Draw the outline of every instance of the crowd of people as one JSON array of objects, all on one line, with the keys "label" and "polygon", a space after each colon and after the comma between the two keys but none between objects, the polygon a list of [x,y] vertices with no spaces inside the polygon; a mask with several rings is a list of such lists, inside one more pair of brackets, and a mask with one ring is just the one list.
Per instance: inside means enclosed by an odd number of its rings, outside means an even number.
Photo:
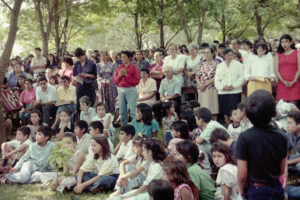
[{"label": "crowd of people", "polygon": [[[166,49],[162,47],[145,50],[114,52],[102,52],[77,48],[74,52],[65,54],[63,58],[59,58],[54,54],[49,54],[47,58],[43,57],[40,47],[35,49],[35,56],[29,55],[24,61],[19,57],[11,59],[3,85],[3,90],[12,91],[14,98],[23,104],[20,111],[5,113],[7,138],[12,139],[11,133],[15,132],[15,139],[2,143],[1,183],[7,184],[22,183],[40,183],[44,186],[63,193],[70,190],[79,195],[84,191],[94,193],[111,192],[109,200],[126,199],[206,200],[271,199],[300,199],[300,187],[286,184],[290,178],[300,183],[300,151],[299,147],[300,129],[300,113],[299,109],[300,91],[300,53],[296,48],[300,48],[300,41],[294,41],[290,35],[284,34],[281,38],[267,41],[261,38],[254,41],[233,39],[220,44],[217,40],[211,44],[203,43],[199,46],[192,44],[188,46],[170,43]],[[61,143],[73,152],[73,156],[63,166],[59,178],[54,166],[50,165],[49,160],[51,153]]]}]

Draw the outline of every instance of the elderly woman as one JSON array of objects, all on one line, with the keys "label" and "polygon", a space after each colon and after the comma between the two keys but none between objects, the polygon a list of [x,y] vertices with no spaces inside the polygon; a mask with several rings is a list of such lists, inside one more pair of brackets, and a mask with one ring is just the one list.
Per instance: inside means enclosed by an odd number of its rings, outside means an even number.
[{"label": "elderly woman", "polygon": [[8,85],[11,88],[13,88],[17,86],[19,76],[22,75],[25,77],[27,77],[26,73],[22,71],[22,67],[20,63],[15,63],[13,66],[13,71],[10,73],[9,73],[7,77]]},{"label": "elderly woman", "polygon": [[158,51],[157,50],[154,54],[154,63],[150,66],[149,71],[150,69],[150,77],[155,80],[156,80],[157,89],[158,88],[159,88],[161,81],[162,80],[164,75],[162,71],[163,64],[162,57],[162,52]]},{"label": "elderly woman", "polygon": [[142,68],[140,71],[140,76],[141,78],[139,83],[137,87],[138,97],[138,104],[143,103],[147,104],[152,107],[156,102],[156,98],[155,95],[157,91],[157,88],[155,80],[151,78],[149,78],[149,70],[146,68]]},{"label": "elderly woman", "polygon": [[193,44],[189,46],[189,49],[190,55],[187,57],[186,68],[184,71],[184,73],[186,77],[186,87],[195,87],[196,85],[195,72],[201,60],[202,55],[198,54],[198,46]]},{"label": "elderly woman", "polygon": [[116,86],[113,82],[113,78],[117,65],[109,61],[109,59],[108,52],[104,52],[102,53],[101,54],[101,62],[99,65],[98,73],[98,77],[97,82],[98,80],[99,100],[101,102],[105,102],[106,106],[107,104],[108,110],[109,112],[113,112],[115,111],[115,107],[117,94],[117,90]]},{"label": "elderly woman", "polygon": [[218,63],[215,59],[216,55],[214,49],[210,47],[204,49],[205,60],[200,63],[196,70],[197,89],[198,93],[198,100],[201,106],[201,107],[205,107],[209,109],[213,115],[216,121],[217,115],[219,112],[218,98],[218,94],[217,90],[214,85],[215,75]]},{"label": "elderly woman", "polygon": [[242,85],[244,81],[244,77],[243,66],[239,61],[233,60],[233,50],[229,48],[224,50],[225,61],[219,64],[216,70],[215,81],[215,87],[217,88],[218,92],[219,109],[219,113],[224,115],[226,124],[227,125],[231,124],[230,123],[229,115],[230,116],[232,110],[236,109],[237,105],[241,102]]}]

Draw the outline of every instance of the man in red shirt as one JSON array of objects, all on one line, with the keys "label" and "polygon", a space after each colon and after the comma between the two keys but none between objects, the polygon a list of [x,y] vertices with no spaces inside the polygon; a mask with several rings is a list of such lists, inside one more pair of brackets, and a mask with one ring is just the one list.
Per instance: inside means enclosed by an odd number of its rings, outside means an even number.
[{"label": "man in red shirt", "polygon": [[132,58],[132,53],[128,51],[122,51],[121,53],[121,57],[123,64],[118,66],[115,73],[113,81],[118,86],[117,91],[118,89],[118,97],[119,107],[121,119],[121,124],[122,126],[127,124],[127,117],[128,115],[127,110],[128,112],[127,105],[128,105],[131,117],[133,119],[137,118],[135,116],[137,104],[137,100],[138,98],[136,86],[137,86],[140,80],[138,68],[133,64],[130,62]]}]

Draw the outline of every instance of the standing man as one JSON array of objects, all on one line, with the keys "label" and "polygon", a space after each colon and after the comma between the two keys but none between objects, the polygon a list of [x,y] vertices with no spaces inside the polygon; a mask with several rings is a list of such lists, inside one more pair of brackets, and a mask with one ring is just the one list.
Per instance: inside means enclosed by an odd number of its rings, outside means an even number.
[{"label": "standing man", "polygon": [[121,53],[121,57],[123,64],[118,66],[113,80],[114,82],[117,86],[119,106],[121,119],[121,124],[122,126],[127,124],[128,123],[127,118],[128,113],[127,104],[129,107],[129,109],[132,120],[133,120],[137,117],[135,117],[137,104],[137,100],[138,98],[136,86],[138,85],[140,80],[139,75],[139,71],[137,67],[133,64],[130,62],[132,57],[132,53],[128,51],[122,51]]},{"label": "standing man", "polygon": [[239,191],[242,197],[248,200],[264,200],[268,199],[277,200],[284,200],[284,191],[282,185],[279,181],[279,177],[283,175],[287,165],[287,140],[283,132],[279,129],[271,125],[270,122],[276,111],[275,107],[276,105],[274,100],[272,94],[264,90],[257,90],[248,97],[246,101],[246,114],[247,116],[254,126],[246,131],[241,133],[238,139],[237,144],[238,179]]},{"label": "standing man", "polygon": [[92,102],[92,106],[94,105],[95,101],[96,93],[95,95],[94,81],[96,80],[97,74],[97,70],[96,65],[92,60],[88,59],[83,49],[79,48],[77,48],[74,53],[78,60],[74,65],[73,71],[73,75],[77,81],[76,90],[77,107],[78,113],[80,113],[79,104],[80,106],[79,99],[83,96],[89,96]]},{"label": "standing man", "polygon": [[137,50],[135,54],[136,58],[135,62],[134,60],[132,64],[136,65],[138,67],[139,71],[144,68],[145,68],[149,69],[150,65],[148,61],[145,60],[147,59],[143,59],[143,55],[141,50]]},{"label": "standing man", "polygon": [[30,67],[34,74],[34,79],[36,79],[38,74],[41,73],[45,73],[45,69],[46,69],[47,62],[46,58],[41,55],[41,50],[38,46],[36,49],[35,47],[35,55],[36,55],[32,60],[31,67]]}]

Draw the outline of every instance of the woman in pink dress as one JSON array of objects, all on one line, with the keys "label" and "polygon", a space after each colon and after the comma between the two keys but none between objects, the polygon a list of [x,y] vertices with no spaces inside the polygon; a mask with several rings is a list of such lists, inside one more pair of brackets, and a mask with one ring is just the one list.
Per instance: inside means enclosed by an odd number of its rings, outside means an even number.
[{"label": "woman in pink dress", "polygon": [[280,39],[277,56],[276,54],[275,59],[275,72],[278,79],[277,90],[277,94],[276,99],[279,100],[281,99],[285,101],[288,101],[296,105],[297,102],[300,98],[300,82],[299,78],[300,74],[300,62],[298,61],[300,58],[300,54],[295,48],[291,36],[285,33]]}]

